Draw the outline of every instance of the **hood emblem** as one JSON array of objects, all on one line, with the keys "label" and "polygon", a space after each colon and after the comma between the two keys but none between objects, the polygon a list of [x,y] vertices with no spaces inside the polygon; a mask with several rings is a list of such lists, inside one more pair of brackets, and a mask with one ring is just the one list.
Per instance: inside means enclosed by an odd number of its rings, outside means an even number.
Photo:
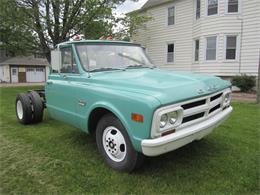
[{"label": "hood emblem", "polygon": [[200,90],[197,90],[198,95],[199,94],[203,94],[204,93],[203,89],[198,89]]},{"label": "hood emblem", "polygon": [[213,86],[209,86],[207,90],[210,91],[214,91],[218,89],[217,85],[211,85]]}]

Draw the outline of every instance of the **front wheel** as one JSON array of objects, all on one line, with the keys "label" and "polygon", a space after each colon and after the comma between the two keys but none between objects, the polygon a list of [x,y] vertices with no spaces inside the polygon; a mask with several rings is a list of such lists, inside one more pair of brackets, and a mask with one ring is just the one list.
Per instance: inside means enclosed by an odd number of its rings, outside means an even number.
[{"label": "front wheel", "polygon": [[111,167],[116,170],[130,172],[139,167],[142,163],[143,159],[143,155],[135,151],[124,127],[118,118],[111,114],[108,114],[101,118],[98,124],[96,131],[96,140],[99,151],[103,157],[106,163]]}]

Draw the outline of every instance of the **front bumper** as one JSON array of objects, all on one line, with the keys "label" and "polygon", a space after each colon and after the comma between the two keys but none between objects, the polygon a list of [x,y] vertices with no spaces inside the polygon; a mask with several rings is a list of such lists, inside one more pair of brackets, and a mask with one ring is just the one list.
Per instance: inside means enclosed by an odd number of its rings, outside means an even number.
[{"label": "front bumper", "polygon": [[143,154],[147,156],[155,156],[172,151],[185,145],[195,140],[198,140],[204,137],[213,131],[214,128],[221,124],[224,120],[228,118],[228,117],[232,111],[233,110],[231,106],[230,107],[210,118],[202,122],[195,124],[194,124],[172,134],[165,136],[153,139],[145,139],[141,142]]}]

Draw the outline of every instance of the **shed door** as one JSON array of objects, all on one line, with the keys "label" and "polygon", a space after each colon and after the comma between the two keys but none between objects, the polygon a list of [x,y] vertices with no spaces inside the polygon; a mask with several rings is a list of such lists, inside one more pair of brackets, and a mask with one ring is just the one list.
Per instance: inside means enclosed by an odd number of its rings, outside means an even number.
[{"label": "shed door", "polygon": [[12,83],[18,83],[18,68],[16,67],[12,67],[11,70],[11,77]]},{"label": "shed door", "polygon": [[45,82],[45,72],[44,68],[27,68],[26,71],[26,78],[27,82]]}]

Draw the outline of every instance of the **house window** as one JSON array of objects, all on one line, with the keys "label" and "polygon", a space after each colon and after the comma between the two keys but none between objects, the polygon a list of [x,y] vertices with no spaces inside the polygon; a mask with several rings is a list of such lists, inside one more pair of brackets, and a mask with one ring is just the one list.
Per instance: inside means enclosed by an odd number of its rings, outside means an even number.
[{"label": "house window", "polygon": [[26,72],[35,72],[35,69],[33,68],[26,68]]},{"label": "house window", "polygon": [[168,25],[174,25],[175,21],[175,7],[172,7],[168,8]]},{"label": "house window", "polygon": [[200,0],[196,0],[196,19],[199,19],[200,17],[200,9],[201,1]]},{"label": "house window", "polygon": [[45,58],[44,54],[40,53],[34,53],[34,58],[43,58],[44,59]]},{"label": "house window", "polygon": [[206,60],[216,60],[216,51],[217,41],[217,37],[215,36],[211,36],[213,37],[207,37],[206,40]]},{"label": "house window", "polygon": [[231,35],[233,36],[226,36],[226,60],[235,60],[237,56],[237,36]]},{"label": "house window", "polygon": [[44,69],[42,68],[36,68],[36,72],[44,72]]},{"label": "house window", "polygon": [[207,14],[208,16],[213,15],[219,14],[218,13],[218,0],[207,0]]},{"label": "house window", "polygon": [[227,0],[228,5],[227,6],[227,12],[230,13],[237,13],[238,12],[238,8],[239,4],[238,6],[238,0]]},{"label": "house window", "polygon": [[199,39],[197,40],[195,40],[194,47],[194,60],[195,62],[199,61]]},{"label": "house window", "polygon": [[12,75],[17,75],[17,69],[13,68],[15,69],[12,69]]},{"label": "house window", "polygon": [[174,62],[174,44],[168,44],[167,47],[167,63],[171,63]]}]

